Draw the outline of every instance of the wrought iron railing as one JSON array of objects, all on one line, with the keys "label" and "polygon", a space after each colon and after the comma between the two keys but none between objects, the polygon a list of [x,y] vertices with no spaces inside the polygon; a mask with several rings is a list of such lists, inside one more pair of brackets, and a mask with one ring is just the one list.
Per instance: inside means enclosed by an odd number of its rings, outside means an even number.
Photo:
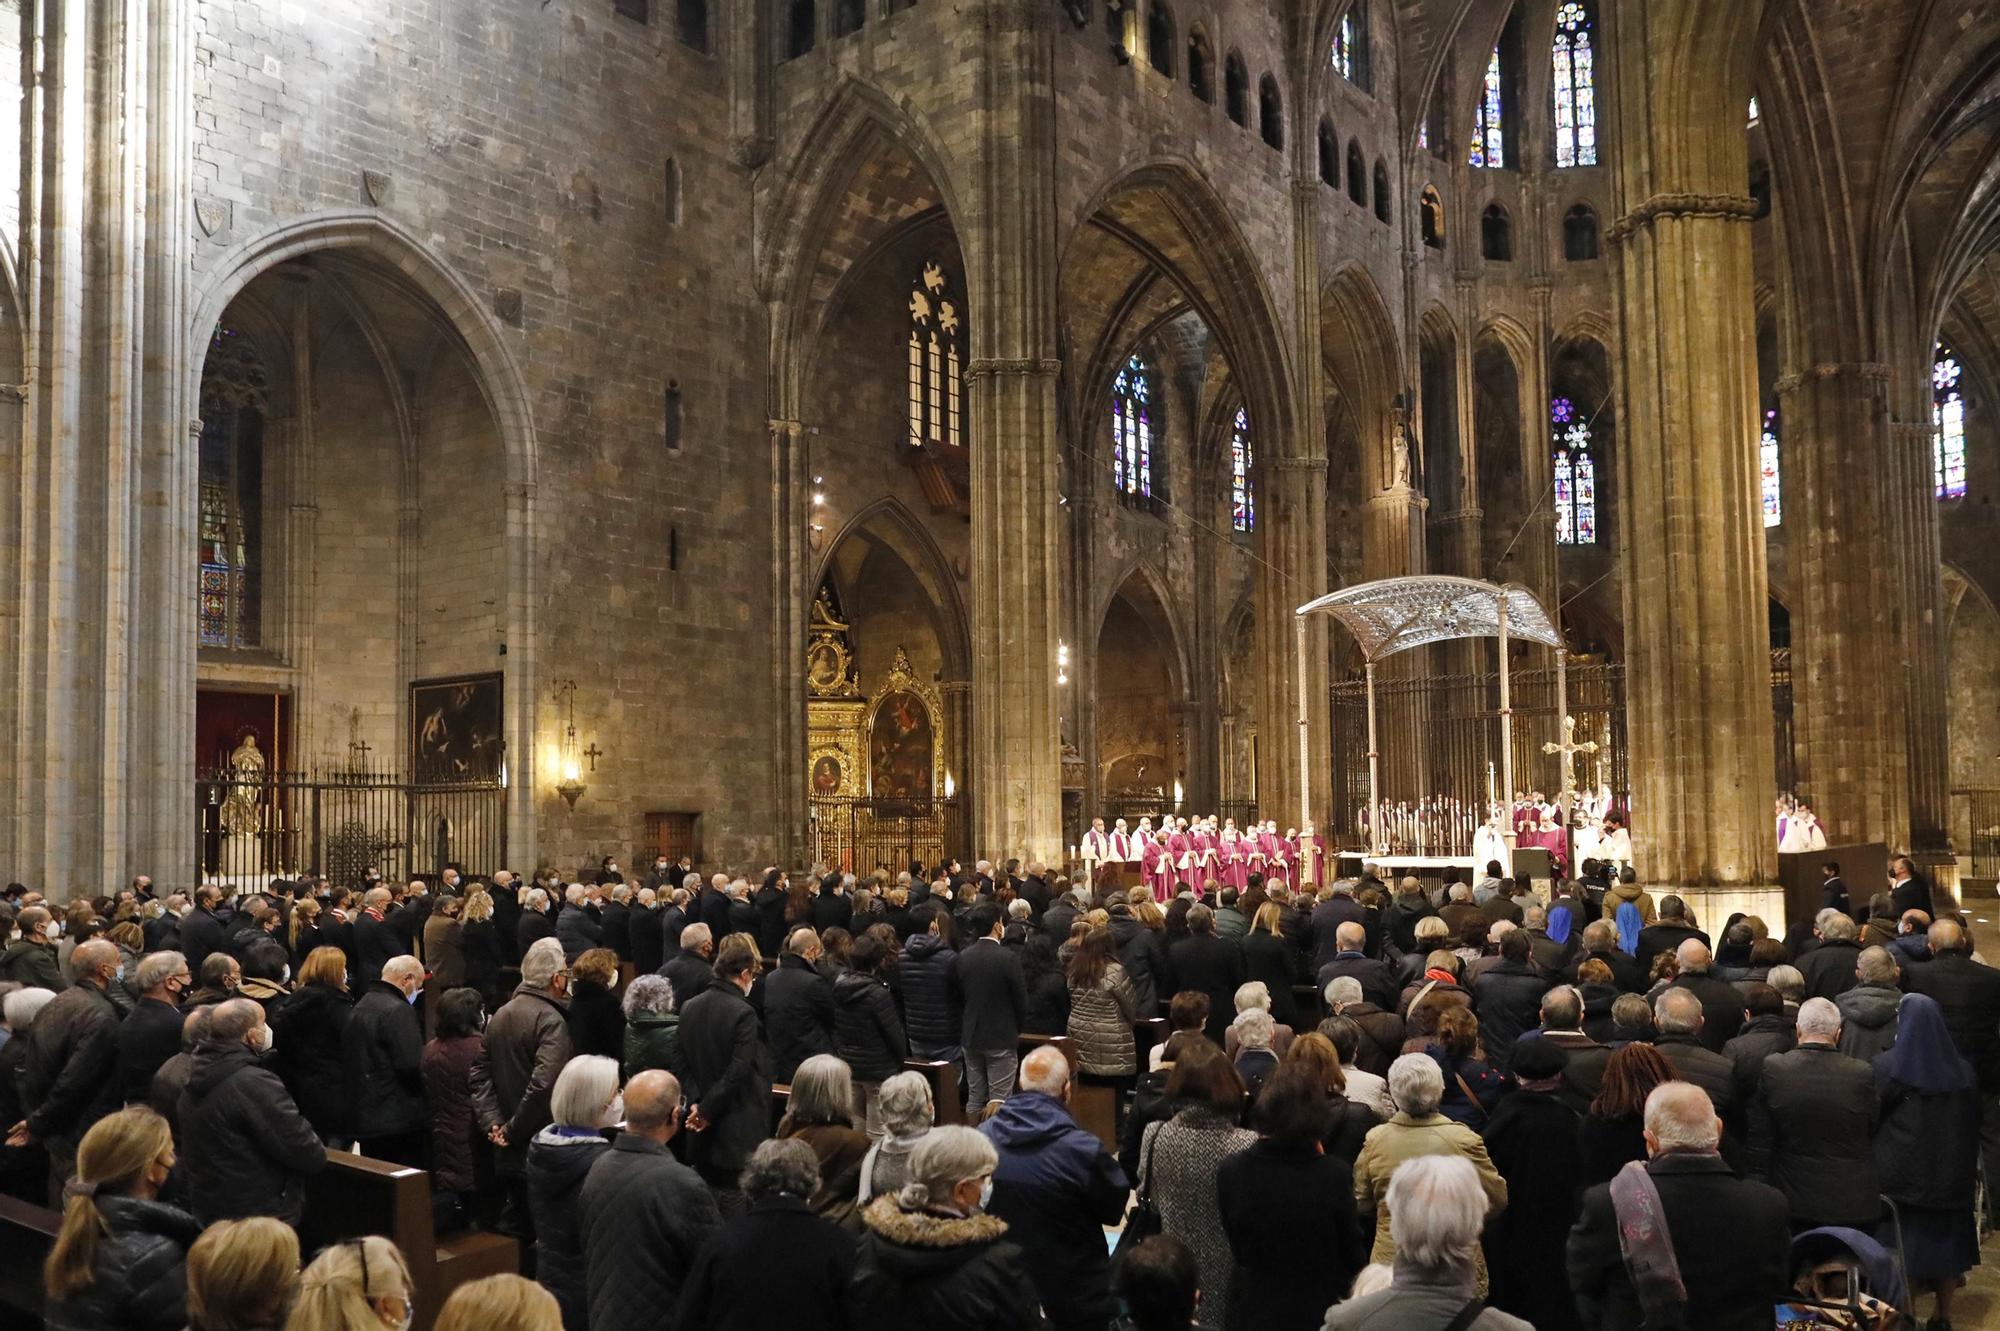
[{"label": "wrought iron railing", "polygon": [[917,862],[933,867],[948,857],[966,858],[962,812],[957,798],[909,800],[814,796],[808,802],[808,842],[812,859],[866,876],[881,868],[893,874]]}]

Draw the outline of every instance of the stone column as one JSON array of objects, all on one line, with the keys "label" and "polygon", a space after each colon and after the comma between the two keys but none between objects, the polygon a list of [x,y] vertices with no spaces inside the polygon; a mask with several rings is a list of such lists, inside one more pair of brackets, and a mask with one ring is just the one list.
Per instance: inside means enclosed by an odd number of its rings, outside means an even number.
[{"label": "stone column", "polygon": [[1774,768],[1767,643],[1767,583],[1759,488],[1750,229],[1753,203],[1741,194],[1748,167],[1740,110],[1748,94],[1751,40],[1764,7],[1759,0],[1654,0],[1620,11],[1615,29],[1617,221],[1607,232],[1618,258],[1623,458],[1620,507],[1637,868],[1646,881],[1671,889],[1755,890],[1775,879],[1775,845],[1769,814]]},{"label": "stone column", "polygon": [[778,843],[774,852],[780,862],[796,863],[808,854],[806,787],[808,765],[805,670],[806,627],[816,587],[808,585],[815,559],[805,427],[798,420],[775,418],[768,421],[773,502],[771,512],[773,649],[771,695],[773,700],[772,793]]},{"label": "stone column", "polygon": [[1920,422],[1895,422],[1888,427],[1889,516],[1888,541],[1894,559],[1889,604],[1901,608],[1901,632],[1898,653],[1886,659],[1904,661],[1905,736],[1908,780],[1908,850],[1931,871],[1955,874],[1957,865],[1946,851],[1949,810],[1949,758],[1946,692],[1946,650],[1941,605],[1938,504],[1935,498],[1935,424],[1927,414]]},{"label": "stone column", "polygon": [[1909,824],[1908,748],[1905,724],[1906,671],[1897,606],[1905,589],[1894,529],[1899,495],[1888,482],[1887,365],[1851,362],[1814,364],[1778,380],[1789,483],[1800,500],[1788,515],[1795,588],[1792,657],[1801,794],[1812,803],[1833,843],[1877,842],[1900,847]]},{"label": "stone column", "polygon": [[961,221],[971,289],[972,356],[967,371],[971,431],[972,641],[984,645],[973,660],[973,838],[978,854],[1057,863],[1062,860],[1059,713],[1055,675],[1061,613],[1059,591],[1060,536],[1055,223],[1054,28],[1059,9],[985,0],[973,17],[986,36],[970,94],[978,104],[970,212]]},{"label": "stone column", "polygon": [[188,404],[186,171],[190,158],[189,37],[187,0],[127,0],[119,6],[49,0],[22,13],[22,39],[34,81],[24,101],[21,280],[29,374],[23,435],[8,493],[18,509],[17,668],[12,761],[20,771],[12,816],[0,830],[0,856],[40,886],[119,881],[138,863],[162,875],[185,875],[195,866],[190,806],[195,634],[192,458],[185,435]]}]

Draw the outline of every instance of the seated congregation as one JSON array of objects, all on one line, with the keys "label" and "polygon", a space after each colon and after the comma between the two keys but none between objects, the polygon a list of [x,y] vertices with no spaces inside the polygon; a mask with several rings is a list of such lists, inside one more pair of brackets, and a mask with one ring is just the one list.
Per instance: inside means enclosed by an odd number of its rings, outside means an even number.
[{"label": "seated congregation", "polygon": [[1981,1177],[2000,1183],[2000,972],[1980,962],[1957,903],[1908,876],[1850,913],[1844,894],[1777,937],[1753,916],[1708,931],[1683,901],[1625,882],[1445,882],[1180,885],[1163,906],[1147,888],[1097,890],[1015,860],[873,876],[768,869],[757,882],[661,862],[639,883],[615,872],[380,882],[278,881],[261,891],[156,894],[151,883],[57,908],[18,883],[6,891],[0,971],[0,1243],[40,1264],[0,1282],[8,1313],[62,1331],[798,1329],[1593,1331],[1672,1325],[1728,1331],[1879,1316],[1896,1307],[1942,1331],[1979,1252]]}]

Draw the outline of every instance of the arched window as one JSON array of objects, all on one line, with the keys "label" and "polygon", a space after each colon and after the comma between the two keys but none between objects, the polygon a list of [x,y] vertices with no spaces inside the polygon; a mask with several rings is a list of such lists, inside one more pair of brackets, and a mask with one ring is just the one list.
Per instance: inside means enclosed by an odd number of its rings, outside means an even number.
[{"label": "arched window", "polygon": [[1113,475],[1114,489],[1121,497],[1149,499],[1154,495],[1156,468],[1164,466],[1164,459],[1155,462],[1156,431],[1155,380],[1152,369],[1140,355],[1134,353],[1114,379],[1112,393]]},{"label": "arched window", "polygon": [[1275,77],[1267,72],[1260,78],[1259,93],[1259,115],[1261,136],[1268,146],[1281,150],[1284,145],[1284,134],[1282,97]]},{"label": "arched window", "polygon": [[1365,207],[1367,203],[1367,184],[1366,163],[1358,140],[1350,140],[1347,153],[1347,188],[1350,199],[1356,205]]},{"label": "arched window", "polygon": [[1367,91],[1370,86],[1368,0],[1353,0],[1336,28],[1329,55],[1333,68],[1349,81]]},{"label": "arched window", "polygon": [[677,34],[681,43],[697,51],[705,52],[709,50],[709,25],[708,0],[677,0],[676,7]]},{"label": "arched window", "polygon": [[1233,51],[1227,57],[1225,63],[1225,108],[1229,119],[1238,125],[1248,128],[1249,123],[1247,67],[1240,53]]},{"label": "arched window", "polygon": [[1339,184],[1339,166],[1340,148],[1335,128],[1330,120],[1322,118],[1318,130],[1318,168],[1321,181],[1327,186],[1337,188]]},{"label": "arched window", "polygon": [[1423,244],[1431,248],[1441,250],[1445,248],[1445,218],[1441,198],[1434,186],[1426,185],[1420,195],[1420,224]]},{"label": "arched window", "polygon": [[1556,167],[1594,166],[1597,162],[1595,113],[1593,17],[1586,5],[1575,0],[1566,0],[1557,8],[1552,51]]},{"label": "arched window", "polygon": [[1481,221],[1482,254],[1485,259],[1497,261],[1512,261],[1511,219],[1504,207],[1496,202],[1488,205],[1483,211]]},{"label": "arched window", "polygon": [[1428,150],[1440,160],[1448,160],[1447,143],[1448,139],[1446,106],[1445,81],[1442,77],[1432,97],[1420,127],[1419,143],[1421,147]]},{"label": "arched window", "polygon": [[199,446],[198,645],[204,648],[235,649],[256,648],[261,642],[261,602],[263,490],[263,391],[268,378],[256,351],[237,329],[224,324],[214,333],[204,366],[201,395],[201,434]]},{"label": "arched window", "polygon": [[787,44],[787,58],[796,58],[807,54],[814,48],[816,37],[816,9],[815,0],[789,0]]},{"label": "arched window", "polygon": [[957,299],[944,269],[936,260],[928,260],[913,283],[907,305],[911,319],[907,361],[909,441],[911,447],[961,446],[961,360],[965,333]]},{"label": "arched window", "polygon": [[1374,209],[1377,219],[1387,224],[1391,219],[1391,205],[1388,173],[1384,162],[1378,158],[1373,169]]},{"label": "arched window", "polygon": [[1175,77],[1175,55],[1177,46],[1172,15],[1162,0],[1150,0],[1147,24],[1149,62],[1155,70],[1170,79]]},{"label": "arched window", "polygon": [[1198,25],[1190,31],[1187,53],[1189,89],[1200,100],[1212,105],[1215,99],[1212,48],[1206,33]]},{"label": "arched window", "polygon": [[1586,204],[1578,203],[1567,212],[1563,224],[1565,260],[1574,261],[1596,260],[1599,256],[1599,220],[1596,213]]},{"label": "arched window", "polygon": [[867,0],[833,0],[834,6],[832,35],[837,38],[859,32],[865,24]]},{"label": "arched window", "polygon": [[1234,418],[1230,441],[1232,520],[1233,530],[1240,532],[1254,531],[1255,522],[1253,466],[1254,462],[1252,437],[1246,409],[1240,407]]},{"label": "arched window", "polygon": [[1940,342],[1935,353],[1933,374],[1936,445],[1935,463],[1937,496],[1941,498],[1962,497],[1966,492],[1965,404],[1960,385],[1962,369],[1952,350]]},{"label": "arched window", "polygon": [[1495,46],[1484,74],[1477,104],[1469,161],[1470,166],[1500,168],[1506,165],[1504,122],[1504,95],[1500,47]]},{"label": "arched window", "polygon": [[1769,528],[1780,526],[1782,519],[1782,504],[1779,447],[1779,412],[1775,408],[1765,410],[1760,438],[1760,481],[1764,527]]},{"label": "arched window", "polygon": [[1594,545],[1597,540],[1594,463],[1591,453],[1589,426],[1568,397],[1555,397],[1551,403],[1553,446],[1553,493],[1558,545]]}]

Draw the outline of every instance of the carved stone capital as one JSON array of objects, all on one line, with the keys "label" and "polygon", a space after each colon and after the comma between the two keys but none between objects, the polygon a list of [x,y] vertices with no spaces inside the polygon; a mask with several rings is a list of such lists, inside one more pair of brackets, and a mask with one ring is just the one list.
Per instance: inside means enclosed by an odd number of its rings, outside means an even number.
[{"label": "carved stone capital", "polygon": [[1749,222],[1755,218],[1757,204],[1747,196],[1719,194],[1682,193],[1660,193],[1642,202],[1606,229],[1605,238],[1610,245],[1619,245],[1638,230],[1648,229],[1660,218],[1701,218]]},{"label": "carved stone capital", "polygon": [[986,377],[1013,376],[1054,377],[1061,369],[1061,360],[1049,358],[997,358],[989,357],[970,360],[967,365],[966,374],[968,378],[975,379]]},{"label": "carved stone capital", "polygon": [[1855,378],[1866,384],[1880,384],[1889,381],[1891,371],[1888,365],[1877,362],[1824,362],[1809,366],[1800,371],[1782,376],[1775,381],[1774,388],[1780,396],[1786,395],[1813,382],[1842,378]]},{"label": "carved stone capital", "polygon": [[1322,472],[1327,468],[1328,460],[1324,455],[1299,457],[1281,457],[1267,460],[1266,467],[1278,473],[1297,472]]}]

